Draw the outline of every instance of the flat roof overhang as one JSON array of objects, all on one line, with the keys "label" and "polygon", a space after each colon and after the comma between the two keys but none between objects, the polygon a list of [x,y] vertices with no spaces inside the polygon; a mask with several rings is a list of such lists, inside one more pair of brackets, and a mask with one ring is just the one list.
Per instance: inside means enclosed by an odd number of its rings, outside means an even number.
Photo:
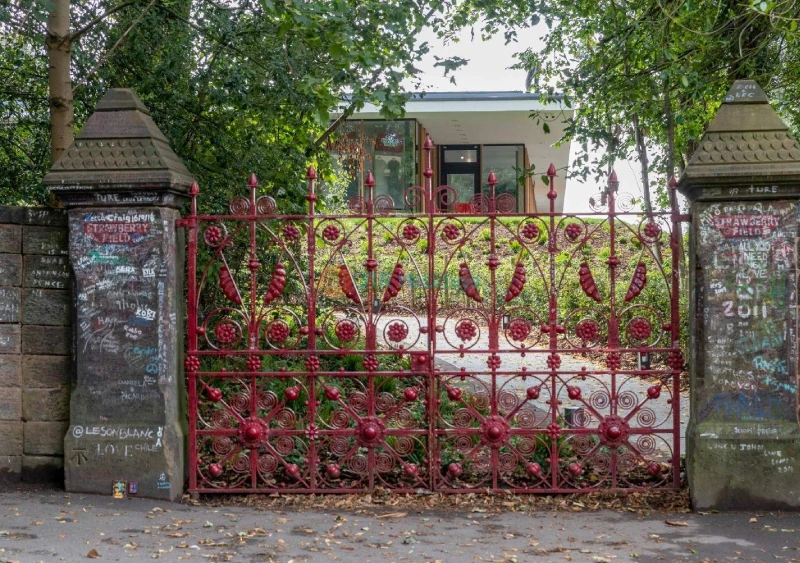
[{"label": "flat roof overhang", "polygon": [[[406,106],[406,118],[414,118],[420,122],[437,145],[474,144],[521,144],[526,147],[531,165],[535,166],[536,176],[534,191],[537,208],[542,213],[549,209],[548,188],[538,177],[545,173],[551,163],[555,164],[561,179],[556,181],[556,212],[562,212],[566,190],[565,172],[569,162],[570,142],[554,146],[563,134],[566,119],[572,115],[572,110],[564,106],[558,98],[543,104],[539,95],[520,92],[439,92],[424,94],[411,94]],[[383,119],[376,106],[369,104],[354,114],[353,119]],[[529,117],[532,112],[539,112],[539,122]],[[546,121],[550,129],[549,133],[544,132],[542,120]]]}]

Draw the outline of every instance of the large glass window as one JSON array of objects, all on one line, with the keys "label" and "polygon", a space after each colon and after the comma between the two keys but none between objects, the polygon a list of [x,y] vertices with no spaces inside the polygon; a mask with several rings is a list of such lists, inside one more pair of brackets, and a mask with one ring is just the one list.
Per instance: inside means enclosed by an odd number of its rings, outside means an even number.
[{"label": "large glass window", "polygon": [[375,179],[375,196],[388,195],[393,199],[395,209],[403,209],[405,205],[405,190],[415,184],[416,161],[415,154],[415,122],[410,120],[400,121],[364,121],[364,136],[367,140],[367,152],[364,163],[364,171],[372,169]]},{"label": "large glass window", "polygon": [[365,121],[348,121],[340,132],[337,140],[332,147],[331,156],[337,164],[337,173],[348,181],[347,192],[348,198],[356,196],[366,197],[364,182],[368,171],[372,171],[376,182],[374,192],[375,196],[387,195],[391,197],[396,210],[405,210],[405,192],[407,188],[418,183],[416,177],[416,120],[385,121],[381,120],[367,120]]},{"label": "large glass window", "polygon": [[496,197],[509,193],[516,201],[516,211],[525,210],[524,192],[518,180],[521,171],[524,167],[524,145],[483,145],[482,150],[482,163],[481,180],[484,184],[484,193],[488,194],[488,187],[485,183],[490,171],[494,171],[498,181],[495,190]]}]

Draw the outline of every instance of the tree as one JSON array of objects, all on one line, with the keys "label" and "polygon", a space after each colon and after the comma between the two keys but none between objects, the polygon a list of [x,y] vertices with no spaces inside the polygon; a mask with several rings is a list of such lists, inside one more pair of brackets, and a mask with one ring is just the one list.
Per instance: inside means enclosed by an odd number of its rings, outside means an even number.
[{"label": "tree", "polygon": [[[402,80],[419,77],[418,61],[430,48],[416,37],[429,21],[443,28],[451,24],[458,4],[443,0],[424,3],[411,0],[281,0],[94,0],[70,5],[67,0],[13,0],[0,20],[1,78],[26,83],[26,90],[3,92],[3,117],[16,125],[2,130],[0,164],[29,171],[9,181],[0,178],[3,202],[42,202],[45,194],[38,181],[52,161],[43,154],[43,100],[51,99],[52,157],[56,158],[69,143],[71,131],[82,123],[107,87],[133,87],[151,110],[178,153],[198,177],[205,192],[218,193],[220,202],[239,188],[231,181],[257,170],[266,189],[289,202],[299,202],[295,189],[309,161],[327,168],[326,144],[345,118],[367,102],[377,103],[386,117],[402,116],[405,95],[401,90]],[[42,84],[43,42],[46,32],[50,88]],[[457,59],[439,61],[444,70],[452,70],[466,61]],[[70,117],[70,78],[74,95],[74,119]],[[331,122],[331,114],[340,112],[341,118]]]},{"label": "tree", "polygon": [[[667,178],[686,165],[692,140],[700,138],[731,82],[738,78],[754,78],[761,83],[795,124],[798,108],[796,96],[790,101],[783,92],[796,89],[800,73],[797,28],[798,8],[789,2],[690,2],[686,0],[619,1],[564,0],[542,6],[549,30],[543,51],[521,53],[521,66],[535,70],[540,83],[548,85],[550,93],[561,92],[576,109],[566,134],[584,148],[572,173],[582,177],[602,175],[615,160],[635,156],[640,161],[645,210],[666,205],[665,190]],[[603,147],[607,153],[597,162],[589,162],[590,147]],[[651,188],[656,188],[657,202],[651,203]]]}]

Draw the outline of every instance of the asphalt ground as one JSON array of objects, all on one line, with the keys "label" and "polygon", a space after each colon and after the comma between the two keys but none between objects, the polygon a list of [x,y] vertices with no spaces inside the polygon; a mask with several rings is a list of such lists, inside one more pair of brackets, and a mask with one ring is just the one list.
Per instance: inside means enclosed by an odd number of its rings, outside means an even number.
[{"label": "asphalt ground", "polygon": [[568,499],[550,503],[562,509],[540,509],[516,502],[492,502],[490,510],[478,495],[456,505],[431,498],[424,503],[371,502],[369,498],[335,497],[299,500],[294,505],[245,498],[221,506],[219,497],[205,497],[198,502],[171,503],[138,498],[114,499],[109,496],[69,494],[53,488],[19,486],[0,491],[0,562],[75,561],[146,561],[157,559],[168,561],[302,562],[333,561],[368,563],[373,562],[622,562],[678,561],[728,562],[800,561],[800,513],[689,513],[627,508],[590,510],[587,503]]}]

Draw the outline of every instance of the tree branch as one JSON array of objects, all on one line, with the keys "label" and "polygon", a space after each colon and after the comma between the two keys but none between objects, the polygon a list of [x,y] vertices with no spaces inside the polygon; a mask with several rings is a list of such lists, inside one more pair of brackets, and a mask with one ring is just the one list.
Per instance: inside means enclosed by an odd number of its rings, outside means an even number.
[{"label": "tree branch", "polygon": [[62,42],[67,42],[71,43],[76,41],[83,35],[111,15],[125,8],[139,3],[138,0],[132,0],[119,5],[96,17],[83,27],[64,39]]},{"label": "tree branch", "polygon": [[125,31],[115,43],[101,58],[96,65],[84,78],[82,83],[75,86],[72,90],[73,95],[82,85],[87,83],[88,79],[92,76],[107,62],[111,55],[122,43],[127,36],[140,22],[147,13],[151,7],[155,4],[156,0],[151,0],[145,8]]}]

